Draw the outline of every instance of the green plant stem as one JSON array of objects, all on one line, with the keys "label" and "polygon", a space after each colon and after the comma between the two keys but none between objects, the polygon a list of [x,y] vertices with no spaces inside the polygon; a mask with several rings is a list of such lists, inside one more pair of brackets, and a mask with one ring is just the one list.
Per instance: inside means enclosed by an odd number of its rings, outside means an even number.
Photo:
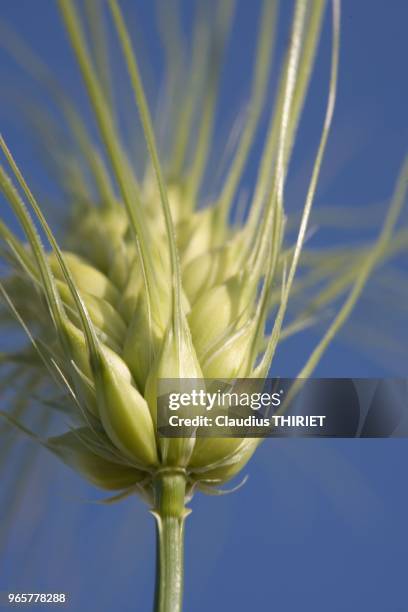
[{"label": "green plant stem", "polygon": [[186,478],[183,471],[175,469],[169,469],[159,472],[155,483],[156,505],[153,513],[156,520],[157,546],[157,559],[155,605],[155,612],[180,612],[182,608],[183,578],[184,521],[189,512],[185,507]]}]

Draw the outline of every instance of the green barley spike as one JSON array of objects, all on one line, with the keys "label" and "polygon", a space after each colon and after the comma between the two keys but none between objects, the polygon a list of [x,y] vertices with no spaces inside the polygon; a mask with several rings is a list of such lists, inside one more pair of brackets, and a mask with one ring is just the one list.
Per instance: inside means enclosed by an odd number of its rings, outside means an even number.
[{"label": "green barley spike", "polygon": [[[340,0],[332,0],[332,48],[326,113],[294,245],[289,242],[284,190],[298,126],[315,61],[326,2],[296,0],[287,52],[283,61],[275,104],[266,99],[278,15],[276,0],[264,0],[254,53],[254,73],[246,122],[217,196],[205,207],[198,206],[201,187],[212,148],[222,58],[233,21],[234,1],[219,2],[214,16],[198,10],[192,46],[192,60],[183,57],[189,89],[175,114],[169,160],[162,156],[126,18],[118,0],[84,3],[89,29],[82,22],[78,4],[71,0],[58,0],[59,8],[98,128],[102,149],[96,144],[72,101],[30,50],[5,28],[4,42],[18,61],[51,93],[67,123],[79,151],[82,166],[77,191],[91,196],[84,177],[89,174],[96,187],[96,201],[73,201],[69,229],[58,242],[38,202],[2,137],[0,147],[11,172],[0,165],[0,188],[23,230],[23,241],[0,221],[0,248],[9,272],[0,285],[3,304],[0,325],[9,325],[13,317],[28,337],[22,352],[2,353],[0,363],[34,368],[37,395],[52,390],[41,399],[44,410],[68,420],[68,428],[59,435],[48,436],[46,427],[33,438],[91,483],[114,494],[112,502],[136,493],[149,503],[157,523],[159,562],[156,609],[161,612],[181,611],[184,521],[189,512],[186,505],[195,491],[213,492],[242,471],[258,446],[259,439],[165,439],[157,434],[157,396],[159,379],[252,378],[267,376],[280,342],[321,319],[326,307],[351,291],[300,374],[308,377],[330,342],[347,319],[375,266],[407,247],[407,231],[393,231],[406,196],[407,168],[405,163],[383,232],[372,247],[328,253],[324,261],[305,249],[307,229],[335,104],[340,40]],[[147,153],[145,168],[135,168],[118,127],[118,105],[109,52],[111,44],[117,44],[129,81]],[[240,225],[229,221],[265,105],[269,124],[248,214]],[[185,52],[180,40],[174,50],[169,35],[167,65],[176,71],[170,90],[175,94],[182,71],[177,64]],[[285,328],[288,306],[315,288],[315,294]],[[17,410],[1,414],[12,424],[30,435]],[[302,265],[305,274],[299,279],[297,273]],[[173,37],[178,30],[175,16]]]}]

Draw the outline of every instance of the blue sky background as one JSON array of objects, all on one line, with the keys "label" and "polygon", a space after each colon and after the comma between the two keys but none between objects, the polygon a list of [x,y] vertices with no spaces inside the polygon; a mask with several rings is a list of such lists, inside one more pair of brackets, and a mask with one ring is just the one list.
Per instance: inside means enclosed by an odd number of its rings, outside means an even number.
[{"label": "blue sky background", "polygon": [[[405,612],[408,608],[405,583],[408,503],[405,472],[408,455],[406,440],[267,440],[245,471],[251,478],[235,495],[213,498],[198,495],[191,504],[193,511],[187,522],[185,609],[197,612],[212,610],[344,611]],[[8,536],[0,557],[0,590],[57,591],[68,592],[72,611],[151,610],[155,553],[153,520],[140,501],[132,499],[111,507],[87,502],[101,496],[68,470],[40,450],[19,506],[14,509],[12,524],[4,523]],[[406,75],[408,4],[403,0],[387,3],[382,0],[344,0],[342,14],[342,44],[338,102],[332,133],[323,170],[317,204],[357,206],[364,218],[366,204],[387,203],[406,149],[408,126],[406,119],[408,85]],[[0,13],[42,56],[64,82],[86,114],[86,103],[75,66],[53,1],[2,0]],[[222,80],[217,128],[220,143],[246,99],[260,2],[240,0]],[[326,17],[319,58],[299,137],[287,191],[288,208],[299,208],[319,133],[327,88],[330,41],[329,21]],[[36,150],[18,118],[18,105],[12,104],[8,93],[12,86],[24,102],[32,89],[14,65],[2,52],[0,70],[4,102],[0,110],[2,130],[18,160],[35,187],[57,202],[57,190],[41,167]],[[339,340],[327,353],[317,372],[321,376],[359,376],[406,375],[406,362],[399,356],[382,360]],[[127,1],[122,6],[135,8],[132,24],[152,67],[145,71],[149,91],[153,94],[162,75],[162,53],[154,23],[153,4],[145,0]],[[289,342],[279,355],[276,370],[286,375],[296,374],[318,336],[311,332]],[[20,454],[16,451],[10,472],[3,477],[2,508],[12,503],[13,478],[19,473]],[[286,43],[290,2],[283,2],[278,41],[278,59]],[[384,324],[383,316],[394,318],[392,307],[385,313],[366,303],[362,304],[378,328]],[[261,149],[259,138],[243,184],[252,185]],[[183,2],[185,32],[191,27],[190,2]],[[315,240],[330,241],[334,236],[318,232]],[[205,187],[212,190],[210,166]],[[403,341],[407,326],[398,330]],[[36,97],[48,108],[44,95]],[[398,264],[407,270],[406,259]]]}]

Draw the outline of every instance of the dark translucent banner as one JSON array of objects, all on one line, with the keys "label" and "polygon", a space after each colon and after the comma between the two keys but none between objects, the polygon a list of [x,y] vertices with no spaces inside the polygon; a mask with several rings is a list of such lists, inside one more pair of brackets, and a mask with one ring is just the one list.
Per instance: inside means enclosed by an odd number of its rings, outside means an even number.
[{"label": "dark translucent banner", "polygon": [[236,379],[232,380],[210,379],[163,379],[159,380],[157,411],[157,426],[159,435],[166,437],[275,437],[327,437],[354,438],[403,437],[408,435],[408,379],[298,379],[270,378],[268,379]]}]

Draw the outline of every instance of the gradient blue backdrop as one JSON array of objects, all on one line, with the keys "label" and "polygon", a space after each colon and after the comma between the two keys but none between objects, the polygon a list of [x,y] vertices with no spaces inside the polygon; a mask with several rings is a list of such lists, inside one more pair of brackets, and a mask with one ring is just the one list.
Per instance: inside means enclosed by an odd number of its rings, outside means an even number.
[{"label": "gradient blue backdrop", "polygon": [[[266,441],[246,470],[251,478],[235,495],[213,498],[198,495],[191,504],[193,511],[187,522],[185,609],[196,612],[233,610],[343,612],[407,612],[406,575],[408,499],[406,489],[407,440],[302,440]],[[68,592],[72,611],[142,611],[151,609],[155,552],[153,520],[140,501],[132,499],[110,507],[87,502],[100,497],[76,476],[41,452],[36,456],[35,469],[8,532],[6,549],[1,552],[0,590]],[[347,0],[343,1],[341,65],[337,109],[317,203],[357,206],[387,201],[407,146],[407,82],[406,75],[408,4],[405,0]],[[2,18],[12,24],[51,65],[85,109],[79,81],[53,1],[3,0],[0,9]],[[234,115],[242,109],[248,87],[259,2],[239,0],[232,41],[223,75],[217,131],[224,135]],[[319,133],[326,91],[330,41],[327,18],[318,63],[306,109],[287,192],[289,206],[298,207]],[[1,109],[2,129],[28,177],[52,199],[56,189],[39,165],[35,151],[8,103],[10,85],[24,98],[21,75],[4,53],[1,57],[1,84],[5,101]],[[345,343],[335,342],[316,372],[323,376],[357,376],[406,375],[406,361],[367,354]],[[153,92],[162,75],[162,55],[154,25],[152,1],[126,1],[122,5],[136,7],[136,27],[151,62],[151,70],[145,73]],[[289,342],[279,355],[276,370],[285,375],[296,374],[317,337],[311,333]],[[280,56],[287,37],[290,2],[283,2],[278,50]],[[260,149],[259,142],[245,177],[245,185],[253,181]],[[8,504],[9,483],[5,474],[1,506]],[[190,8],[185,1],[185,29],[190,27]]]}]

